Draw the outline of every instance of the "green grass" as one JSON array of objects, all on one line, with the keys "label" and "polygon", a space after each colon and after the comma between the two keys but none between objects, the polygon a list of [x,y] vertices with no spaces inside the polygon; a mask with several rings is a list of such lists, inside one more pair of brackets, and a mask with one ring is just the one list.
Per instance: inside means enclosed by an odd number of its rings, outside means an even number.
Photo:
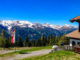
[{"label": "green grass", "polygon": [[0,57],[9,56],[17,54],[22,54],[27,53],[33,51],[44,49],[51,49],[51,46],[46,46],[44,47],[33,47],[29,49],[23,50],[18,51],[9,53],[1,54],[0,53]]},{"label": "green grass", "polygon": [[56,51],[58,52],[54,52],[46,55],[33,57],[21,59],[24,60],[80,60],[80,55],[70,51]]}]

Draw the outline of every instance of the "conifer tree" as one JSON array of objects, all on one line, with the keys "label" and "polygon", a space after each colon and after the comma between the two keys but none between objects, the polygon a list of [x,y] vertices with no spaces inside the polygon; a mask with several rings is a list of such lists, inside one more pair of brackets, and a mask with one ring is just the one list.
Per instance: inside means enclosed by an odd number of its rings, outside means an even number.
[{"label": "conifer tree", "polygon": [[61,43],[66,43],[67,41],[65,37],[65,33],[64,35],[60,36],[60,38],[58,42],[58,45],[61,46]]},{"label": "conifer tree", "polygon": [[31,44],[33,46],[35,46],[35,41],[36,40],[32,39]]},{"label": "conifer tree", "polygon": [[50,43],[50,35],[48,35],[47,40],[47,45],[51,44]]},{"label": "conifer tree", "polygon": [[19,40],[18,38],[17,44],[19,47],[23,47],[23,41],[21,37],[19,35]]},{"label": "conifer tree", "polygon": [[5,40],[5,48],[9,48],[11,46],[10,39],[9,38]]},{"label": "conifer tree", "polygon": [[59,39],[59,37],[55,36],[54,35],[53,45],[56,45],[58,43]]},{"label": "conifer tree", "polygon": [[42,46],[42,41],[40,37],[37,41],[37,46]]},{"label": "conifer tree", "polygon": [[5,30],[2,30],[1,36],[3,40],[2,41],[3,47],[5,48],[9,48],[10,46],[10,38],[7,38],[6,40],[5,34]]},{"label": "conifer tree", "polygon": [[1,36],[5,38],[5,30],[3,29],[1,33]]},{"label": "conifer tree", "polygon": [[5,36],[5,30],[2,30],[0,39],[1,41],[1,47],[5,48],[6,39]]},{"label": "conifer tree", "polygon": [[53,45],[54,41],[53,43],[54,39],[53,34],[51,34],[50,37],[50,41],[49,45]]},{"label": "conifer tree", "polygon": [[41,40],[41,44],[42,46],[46,46],[47,40],[44,35],[43,33],[40,39]]},{"label": "conifer tree", "polygon": [[27,35],[24,42],[24,46],[27,46],[28,47],[30,43]]}]

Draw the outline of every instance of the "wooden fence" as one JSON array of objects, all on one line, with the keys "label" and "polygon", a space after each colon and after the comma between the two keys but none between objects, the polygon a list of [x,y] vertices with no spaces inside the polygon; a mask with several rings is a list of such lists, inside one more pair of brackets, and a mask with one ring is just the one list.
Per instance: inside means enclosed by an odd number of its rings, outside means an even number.
[{"label": "wooden fence", "polygon": [[65,45],[61,47],[65,50],[73,51],[74,49],[74,48],[68,45]]}]

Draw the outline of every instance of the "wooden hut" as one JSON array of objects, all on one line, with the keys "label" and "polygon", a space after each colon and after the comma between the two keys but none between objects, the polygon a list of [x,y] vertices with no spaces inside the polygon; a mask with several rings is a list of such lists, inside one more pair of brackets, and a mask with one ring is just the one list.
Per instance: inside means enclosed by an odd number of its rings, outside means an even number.
[{"label": "wooden hut", "polygon": [[75,51],[78,52],[79,52],[80,48],[79,50],[80,47],[80,16],[78,16],[70,20],[70,22],[74,23],[72,22],[77,22],[79,25],[79,26],[78,30],[76,30],[64,36],[71,38],[70,39],[70,46],[73,46]]}]

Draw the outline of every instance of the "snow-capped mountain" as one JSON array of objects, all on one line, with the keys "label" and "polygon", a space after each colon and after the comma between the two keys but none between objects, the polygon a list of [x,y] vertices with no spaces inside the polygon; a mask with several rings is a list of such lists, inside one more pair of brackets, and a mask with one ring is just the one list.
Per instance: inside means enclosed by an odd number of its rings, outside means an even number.
[{"label": "snow-capped mountain", "polygon": [[[33,23],[26,21],[19,21],[15,20],[17,21],[5,20],[1,20],[0,23],[0,32],[1,32],[3,28],[8,34],[10,30],[14,29],[15,26],[16,28],[16,36],[17,38],[19,34],[23,39],[27,36],[25,35],[28,35],[30,39],[36,39],[39,38],[43,33],[46,37],[47,36],[51,34],[55,35],[53,36],[57,35],[57,36],[62,34],[71,32],[77,29],[77,27],[75,26],[73,26],[65,24],[64,26],[56,25],[52,25],[47,23],[43,24],[37,23]],[[7,34],[7,36],[8,36],[8,35]]]},{"label": "snow-capped mountain", "polygon": [[27,21],[14,21],[6,20],[2,20],[1,22],[0,20],[0,24],[9,28],[10,27],[16,26],[25,27],[32,27],[33,24]]},{"label": "snow-capped mountain", "polygon": [[75,26],[73,26],[65,24],[64,26],[56,25],[52,25],[47,23],[43,24],[37,23],[33,23],[26,21],[15,21],[5,20],[1,20],[0,22],[0,26],[1,25],[5,26],[9,28],[15,26],[25,27],[34,28],[43,28],[47,27],[59,30],[62,29],[67,28],[65,29],[70,28],[78,28]]}]

